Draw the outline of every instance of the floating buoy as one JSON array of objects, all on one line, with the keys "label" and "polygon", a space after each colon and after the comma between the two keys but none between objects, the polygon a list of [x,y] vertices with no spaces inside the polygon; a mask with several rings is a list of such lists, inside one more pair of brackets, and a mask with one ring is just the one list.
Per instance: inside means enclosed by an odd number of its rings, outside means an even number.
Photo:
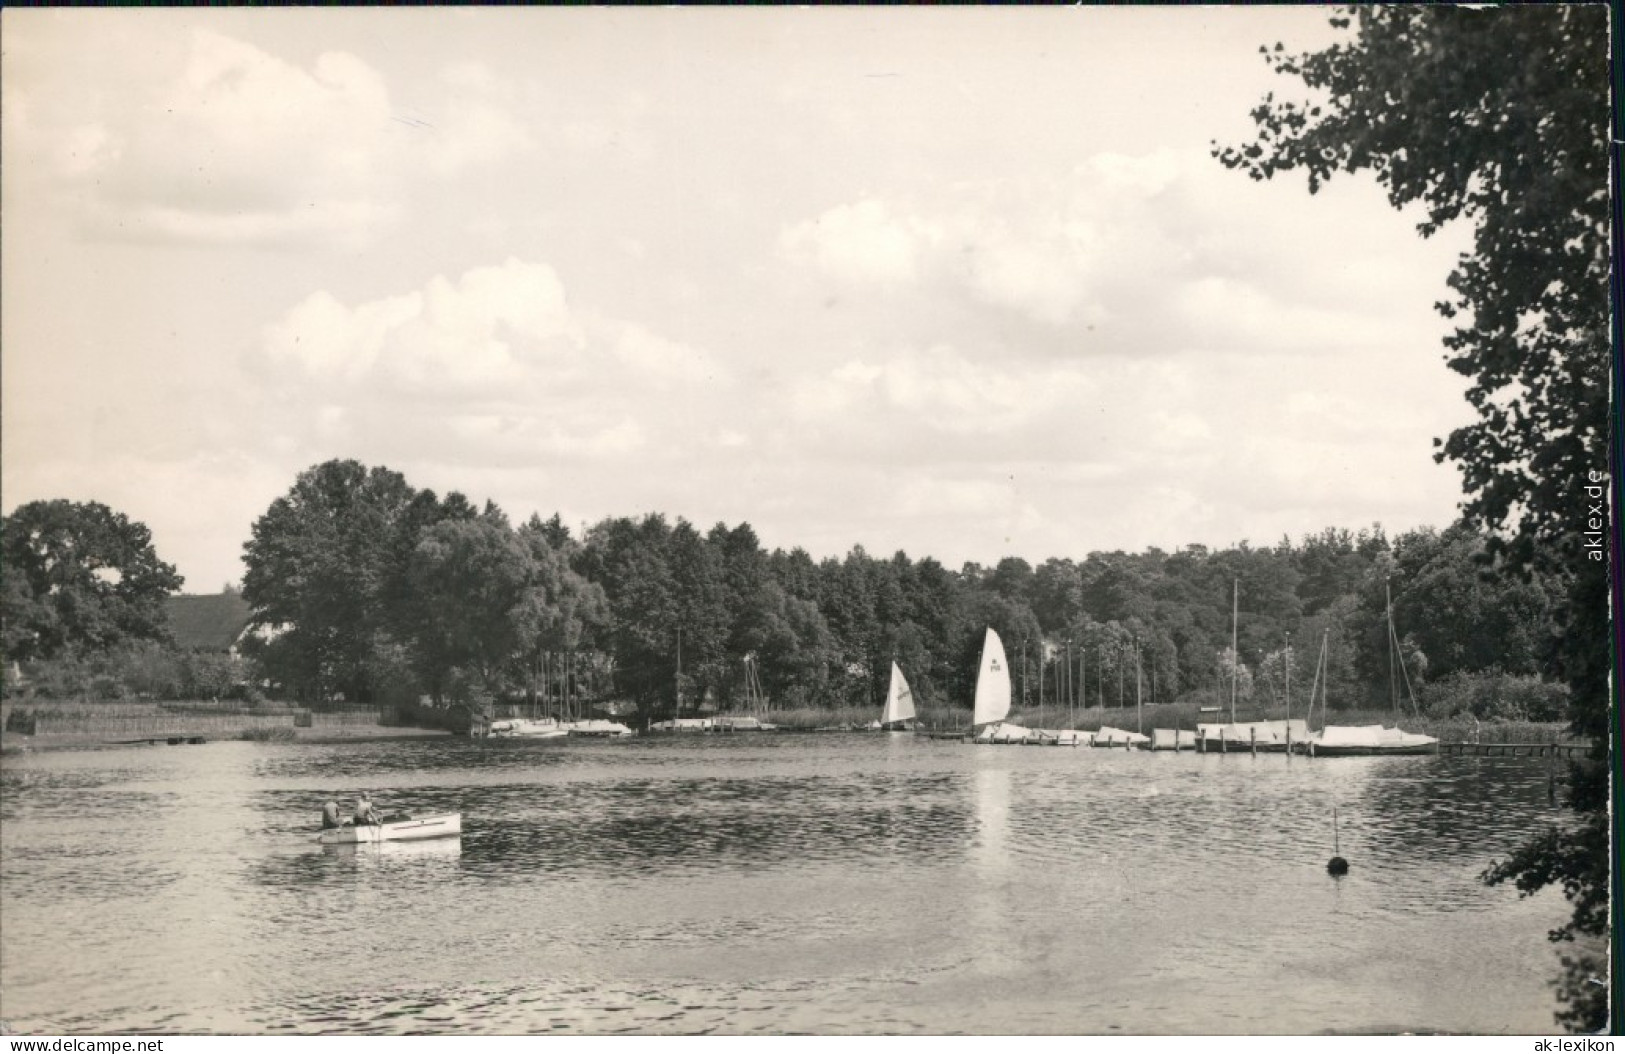
[{"label": "floating buoy", "polygon": [[1340,842],[1338,828],[1336,807],[1334,806],[1333,814],[1334,822],[1334,856],[1327,862],[1327,870],[1330,875],[1337,877],[1347,874],[1349,870],[1349,864],[1340,854]]}]

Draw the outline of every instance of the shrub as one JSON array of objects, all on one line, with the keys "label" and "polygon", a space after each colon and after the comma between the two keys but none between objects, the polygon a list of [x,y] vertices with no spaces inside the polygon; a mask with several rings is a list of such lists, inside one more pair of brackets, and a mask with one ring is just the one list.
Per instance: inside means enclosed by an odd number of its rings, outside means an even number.
[{"label": "shrub", "polygon": [[240,740],[259,742],[284,742],[296,739],[296,734],[293,728],[284,726],[245,729],[239,736]]},{"label": "shrub", "polygon": [[1567,713],[1569,692],[1566,685],[1546,682],[1533,675],[1509,675],[1497,670],[1475,672],[1457,672],[1442,680],[1423,686],[1419,701],[1429,715],[1438,718],[1450,718],[1467,715],[1483,720],[1504,721],[1554,722],[1563,720]]}]

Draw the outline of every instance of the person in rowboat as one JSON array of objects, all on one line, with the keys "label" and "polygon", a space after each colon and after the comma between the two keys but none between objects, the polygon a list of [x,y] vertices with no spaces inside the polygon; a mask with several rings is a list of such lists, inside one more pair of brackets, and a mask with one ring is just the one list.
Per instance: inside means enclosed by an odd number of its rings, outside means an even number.
[{"label": "person in rowboat", "polygon": [[322,810],[322,826],[324,830],[337,828],[341,826],[339,807],[335,799],[329,798]]},{"label": "person in rowboat", "polygon": [[353,820],[356,826],[367,824],[376,825],[382,823],[375,811],[367,792],[361,791],[358,797]]}]

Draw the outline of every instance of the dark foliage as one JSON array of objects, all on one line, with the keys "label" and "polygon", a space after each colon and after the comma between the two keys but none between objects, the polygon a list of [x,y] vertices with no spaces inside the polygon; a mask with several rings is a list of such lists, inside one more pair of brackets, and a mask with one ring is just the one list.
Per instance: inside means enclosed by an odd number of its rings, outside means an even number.
[{"label": "dark foliage", "polygon": [[[1454,461],[1464,472],[1466,523],[1488,530],[1486,555],[1502,578],[1544,576],[1561,585],[1553,613],[1556,663],[1569,684],[1574,728],[1598,738],[1600,763],[1609,729],[1607,576],[1600,494],[1607,477],[1609,426],[1609,8],[1599,5],[1415,5],[1339,8],[1332,24],[1348,31],[1342,42],[1305,56],[1264,49],[1268,65],[1309,89],[1305,101],[1268,99],[1252,113],[1259,133],[1254,143],[1214,150],[1221,162],[1261,180],[1289,170],[1306,172],[1311,193],[1336,172],[1370,172],[1397,207],[1419,202],[1428,211],[1423,236],[1457,220],[1471,224],[1475,242],[1448,279],[1455,296],[1437,309],[1460,324],[1445,341],[1447,364],[1472,381],[1466,396],[1477,418],[1439,442],[1439,458]],[[1577,771],[1572,804],[1583,816],[1579,832],[1542,839],[1487,874],[1489,882],[1514,880],[1524,892],[1560,883],[1575,906],[1574,929],[1599,938],[1607,931],[1607,914],[1596,910],[1607,890],[1607,844],[1594,836],[1604,796],[1581,791],[1590,777]],[[1560,987],[1566,1024],[1589,1030],[1603,1028],[1607,1014],[1589,979],[1570,976]]]}]

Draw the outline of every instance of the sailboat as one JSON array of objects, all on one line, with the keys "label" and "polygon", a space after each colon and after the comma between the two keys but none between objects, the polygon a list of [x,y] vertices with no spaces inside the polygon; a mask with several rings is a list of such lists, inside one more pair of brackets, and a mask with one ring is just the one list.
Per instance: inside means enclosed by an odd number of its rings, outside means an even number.
[{"label": "sailboat", "polygon": [[1258,720],[1240,723],[1236,719],[1237,688],[1241,669],[1238,634],[1239,618],[1239,580],[1233,580],[1230,722],[1198,723],[1195,739],[1198,751],[1224,753],[1232,751],[1269,752],[1287,752],[1293,742],[1303,742],[1307,736],[1307,723],[1301,720]]},{"label": "sailboat", "polygon": [[1008,664],[1002,642],[993,628],[987,628],[975,693],[972,725],[975,743],[1025,743],[1029,729],[1003,721],[1009,712],[1011,699],[1011,682]]},{"label": "sailboat", "polygon": [[[1437,754],[1439,750],[1439,739],[1423,734],[1405,732],[1397,727],[1390,728],[1382,725],[1348,726],[1326,724],[1327,706],[1326,686],[1329,681],[1329,669],[1327,663],[1329,632],[1324,636],[1316,676],[1316,684],[1321,687],[1322,729],[1307,735],[1301,748],[1311,756],[1326,757],[1349,756]],[[1389,641],[1392,655],[1397,652],[1398,639],[1393,626],[1391,599],[1387,611]],[[1314,691],[1311,687],[1310,718],[1313,711]],[[1397,686],[1393,705],[1398,709]],[[1409,689],[1408,672],[1405,683]]]},{"label": "sailboat", "polygon": [[912,693],[898,664],[894,660],[891,665],[890,681],[882,715],[878,722],[870,727],[890,731],[906,731],[914,722],[916,715]]}]

